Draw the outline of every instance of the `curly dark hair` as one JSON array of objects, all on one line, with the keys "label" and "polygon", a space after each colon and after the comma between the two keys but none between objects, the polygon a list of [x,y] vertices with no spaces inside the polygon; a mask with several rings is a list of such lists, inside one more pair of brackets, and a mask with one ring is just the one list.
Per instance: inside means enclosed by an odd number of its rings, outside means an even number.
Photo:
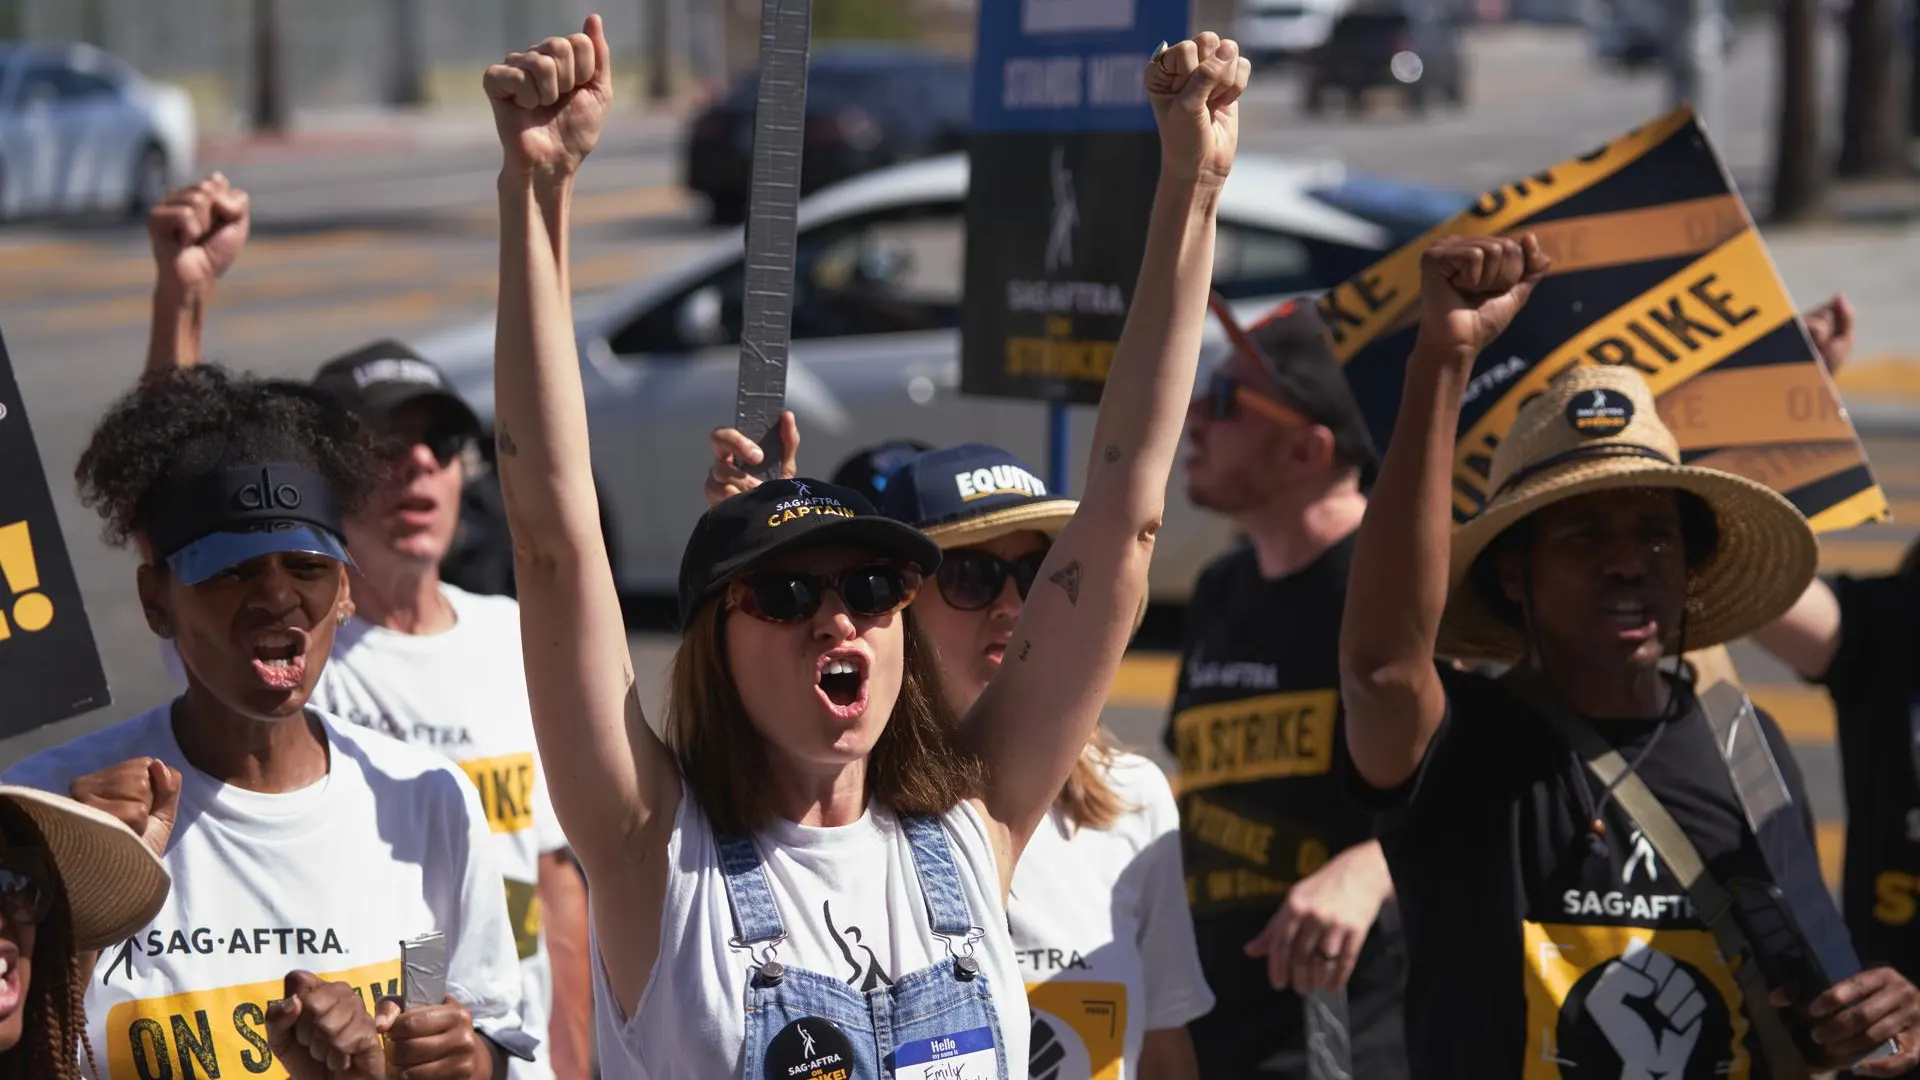
[{"label": "curly dark hair", "polygon": [[199,365],[147,379],[116,401],[99,421],[75,469],[82,502],[102,515],[105,542],[117,547],[146,532],[169,485],[224,467],[273,460],[292,461],[325,479],[339,512],[345,517],[361,507],[381,476],[381,460],[371,433],[333,397],[302,382],[234,374],[217,365]]}]

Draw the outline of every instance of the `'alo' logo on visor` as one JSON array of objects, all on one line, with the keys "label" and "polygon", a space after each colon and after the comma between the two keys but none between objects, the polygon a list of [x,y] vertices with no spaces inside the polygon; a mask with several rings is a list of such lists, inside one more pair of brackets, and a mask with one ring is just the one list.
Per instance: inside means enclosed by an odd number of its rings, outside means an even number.
[{"label": "'alo' logo on visor", "polygon": [[263,467],[260,482],[242,486],[234,495],[234,502],[241,509],[249,511],[267,509],[297,509],[302,503],[301,493],[292,485],[287,483],[274,484],[269,473]]}]

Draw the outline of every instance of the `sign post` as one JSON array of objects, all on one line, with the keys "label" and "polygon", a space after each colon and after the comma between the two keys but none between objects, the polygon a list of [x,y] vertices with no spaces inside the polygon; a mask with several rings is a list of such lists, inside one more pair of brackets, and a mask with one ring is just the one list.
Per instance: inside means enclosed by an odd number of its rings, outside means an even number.
[{"label": "sign post", "polygon": [[1142,81],[1142,69],[1158,45],[1188,36],[1189,0],[991,0],[982,4],[974,70],[964,298],[962,316],[962,393],[1049,402],[1049,483],[1066,492],[1069,404],[1097,404],[1124,320],[1146,243],[1146,229],[1159,169],[1159,137]]},{"label": "sign post", "polygon": [[0,496],[0,738],[9,738],[109,704],[111,697],[42,464],[4,342],[0,339]]},{"label": "sign post", "polygon": [[791,328],[810,28],[811,0],[763,0],[749,209],[746,222],[743,319],[734,428],[759,443],[765,455],[758,471],[762,480],[776,478],[780,467],[779,418],[783,411]]}]

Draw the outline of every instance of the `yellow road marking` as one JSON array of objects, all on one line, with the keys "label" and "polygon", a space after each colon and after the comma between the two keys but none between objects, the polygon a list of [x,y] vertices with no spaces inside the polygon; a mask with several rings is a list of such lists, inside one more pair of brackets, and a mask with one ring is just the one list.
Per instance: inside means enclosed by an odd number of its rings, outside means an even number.
[{"label": "yellow road marking", "polygon": [[1890,573],[1896,568],[1912,541],[1908,540],[1875,540],[1871,541],[1830,541],[1820,546],[1819,571],[1824,574],[1843,573],[1856,575]]},{"label": "yellow road marking", "polygon": [[1920,397],[1920,354],[1889,353],[1877,355],[1848,363],[1834,379],[1842,392],[1870,396]]},{"label": "yellow road marking", "polygon": [[1844,824],[1837,822],[1823,821],[1816,823],[1816,841],[1823,877],[1829,889],[1838,889],[1840,885],[1844,852]]}]

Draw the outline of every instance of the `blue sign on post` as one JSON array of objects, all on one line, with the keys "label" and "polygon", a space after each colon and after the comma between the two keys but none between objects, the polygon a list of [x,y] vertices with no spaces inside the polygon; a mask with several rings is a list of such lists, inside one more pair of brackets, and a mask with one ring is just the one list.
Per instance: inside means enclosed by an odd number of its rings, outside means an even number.
[{"label": "blue sign on post", "polygon": [[1158,136],[1142,80],[1144,66],[1160,43],[1185,39],[1190,21],[1188,0],[982,0],[974,74],[962,360],[962,393],[1097,404],[1138,273],[1159,166]]}]

